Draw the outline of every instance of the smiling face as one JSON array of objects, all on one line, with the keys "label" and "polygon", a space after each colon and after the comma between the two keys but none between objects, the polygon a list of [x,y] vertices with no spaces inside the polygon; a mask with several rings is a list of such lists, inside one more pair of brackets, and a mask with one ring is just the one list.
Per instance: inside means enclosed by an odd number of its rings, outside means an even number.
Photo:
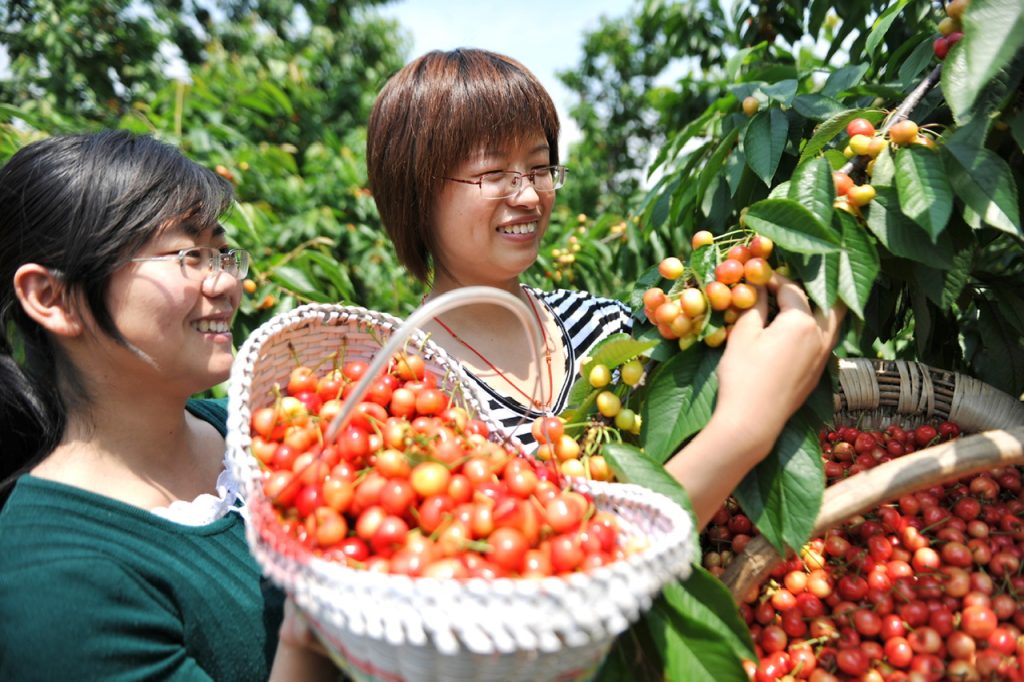
[{"label": "smiling face", "polygon": [[[524,177],[521,191],[516,195],[502,199],[484,199],[477,185],[448,180],[441,183],[432,222],[436,247],[434,255],[436,264],[434,290],[446,290],[457,286],[484,285],[508,288],[516,285],[519,276],[536,261],[541,239],[548,226],[556,192],[537,192]],[[481,174],[496,171],[516,171],[523,173],[552,164],[550,149],[544,134],[539,131],[520,142],[502,150],[482,150],[456,166],[448,177],[476,182]]]},{"label": "smiling face", "polygon": [[[126,263],[110,279],[107,304],[112,320],[128,346],[118,344],[99,330],[93,337],[99,341],[121,379],[148,383],[136,385],[156,386],[187,396],[207,389],[227,379],[233,359],[230,322],[240,302],[241,285],[238,279],[223,272],[203,280],[190,280],[183,275],[177,258]],[[176,255],[180,249],[201,246],[223,249],[227,246],[223,228],[218,226],[205,229],[193,235],[177,224],[161,231],[134,254],[133,259]]]}]

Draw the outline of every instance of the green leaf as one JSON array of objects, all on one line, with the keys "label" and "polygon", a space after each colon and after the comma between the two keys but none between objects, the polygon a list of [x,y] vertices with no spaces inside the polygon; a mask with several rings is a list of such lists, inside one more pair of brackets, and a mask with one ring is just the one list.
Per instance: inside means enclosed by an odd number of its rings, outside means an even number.
[{"label": "green leaf", "polygon": [[876,198],[863,208],[868,228],[888,251],[896,256],[928,264],[943,269],[952,267],[954,250],[952,242],[945,230],[935,244],[920,226],[905,217],[899,207],[899,201],[895,190],[888,187],[876,187]]},{"label": "green leaf", "polygon": [[665,665],[665,680],[684,682],[718,682],[727,681],[744,682],[747,678],[741,663],[742,659],[755,660],[753,645],[748,629],[740,618],[734,601],[723,584],[704,570],[697,568],[684,584],[669,583],[645,618]]},{"label": "green leaf", "polygon": [[629,334],[619,332],[604,339],[589,353],[587,360],[582,366],[581,377],[587,377],[595,365],[602,364],[613,369],[641,355],[654,347],[658,343],[650,341],[641,341],[631,338]]},{"label": "green leaf", "polygon": [[721,168],[727,155],[731,152],[734,147],[739,134],[740,128],[733,128],[721,141],[700,172],[698,183],[698,198],[703,198],[706,191],[712,180],[717,179]]},{"label": "green leaf", "polygon": [[355,292],[353,285],[346,269],[342,267],[338,260],[334,256],[311,250],[303,253],[303,258],[316,263],[325,277],[329,280],[337,292],[339,299],[352,297]]},{"label": "green leaf", "polygon": [[802,94],[796,96],[793,100],[793,108],[800,114],[806,118],[814,120],[822,120],[834,115],[845,110],[844,105],[835,99],[818,94]]},{"label": "green leaf", "polygon": [[978,327],[977,332],[983,339],[983,351],[978,354],[975,363],[979,373],[978,378],[1004,391],[1015,393],[1024,382],[1024,356],[1021,336],[1009,322],[1002,312],[1003,304],[998,297],[993,296],[991,301],[987,298],[978,300]]},{"label": "green leaf", "polygon": [[802,546],[809,538],[819,511],[825,484],[818,435],[821,425],[811,409],[804,406],[789,420],[770,454],[741,481],[735,492],[739,504],[765,538],[783,556],[787,547],[796,549]]},{"label": "green leaf", "polygon": [[692,506],[688,494],[679,482],[669,474],[661,463],[654,460],[643,451],[629,444],[617,443],[608,443],[601,448],[601,452],[619,481],[640,485],[665,496],[689,512],[692,520],[694,516]]},{"label": "green leaf", "polygon": [[943,147],[942,152],[948,160],[949,175],[953,190],[964,202],[966,206],[978,214],[985,224],[1017,236],[1022,236],[1017,189],[1012,172],[1006,162],[992,151],[983,148],[970,150],[955,144],[952,148]]},{"label": "green leaf", "polygon": [[942,81],[943,94],[957,122],[962,122],[976,99],[998,72],[1009,64],[1024,45],[1024,4],[1014,0],[973,0],[961,19],[964,36],[950,51],[943,66]]},{"label": "green leaf", "polygon": [[755,203],[748,207],[746,222],[753,230],[768,237],[788,251],[799,253],[826,253],[836,251],[841,243],[836,232],[819,221],[811,211],[797,202],[790,199],[767,199]]},{"label": "green leaf", "polygon": [[714,271],[718,263],[718,249],[713,245],[705,245],[700,247],[692,252],[689,261],[689,266],[692,271],[697,282],[704,284],[715,278]]},{"label": "green leaf", "polygon": [[306,272],[290,265],[283,265],[272,270],[270,274],[272,280],[284,287],[292,291],[312,298],[318,295],[319,286],[310,279]]},{"label": "green leaf", "polygon": [[712,104],[696,119],[687,124],[685,128],[672,136],[665,145],[663,145],[651,166],[651,170],[657,169],[666,161],[674,158],[684,146],[689,139],[699,132],[703,131],[711,119],[719,114],[715,105]]},{"label": "green leaf", "polygon": [[803,162],[795,169],[789,185],[788,197],[808,209],[822,225],[830,225],[833,209],[833,202],[835,194],[835,188],[831,174],[831,170],[826,160],[820,156]]},{"label": "green leaf", "polygon": [[839,262],[840,254],[836,253],[815,254],[793,261],[792,265],[810,298],[820,309],[828,309],[832,307],[837,299]]},{"label": "green leaf", "polygon": [[743,147],[749,167],[769,186],[779,164],[787,139],[789,127],[788,119],[783,112],[774,107],[757,114],[751,119],[746,129],[743,140]]},{"label": "green leaf", "polygon": [[1012,135],[1018,146],[1019,150],[1024,151],[1024,110],[1018,113],[1011,119],[1010,124]]},{"label": "green leaf", "polygon": [[904,8],[908,4],[909,0],[900,0],[886,9],[875,21],[866,42],[865,48],[865,52],[871,55],[875,55],[877,46],[881,43],[896,17]]},{"label": "green leaf", "polygon": [[726,63],[726,73],[729,81],[733,81],[737,80],[740,69],[750,55],[757,51],[763,51],[766,47],[766,43],[760,43],[760,44],[738,50],[730,57]]},{"label": "green leaf", "polygon": [[971,267],[974,255],[972,249],[961,249],[956,252],[954,266],[946,270],[942,270],[932,267],[925,263],[915,263],[913,269],[915,279],[919,287],[925,294],[940,310],[951,311],[957,299],[969,280]]},{"label": "green leaf", "polygon": [[857,317],[863,319],[865,306],[880,271],[880,263],[876,248],[871,239],[857,220],[844,211],[837,211],[835,216],[842,233],[843,247],[839,259],[838,282],[838,294],[840,298]]},{"label": "green leaf", "polygon": [[837,135],[845,130],[848,123],[855,118],[862,116],[865,112],[859,109],[847,110],[837,113],[816,127],[812,138],[806,142],[801,152],[800,162],[817,154],[830,141]]},{"label": "green leaf", "polygon": [[285,93],[276,85],[269,81],[262,81],[259,86],[263,94],[276,102],[281,111],[290,116],[293,112],[293,107],[291,101]]},{"label": "green leaf", "polygon": [[894,161],[889,147],[887,144],[874,160],[873,171],[871,177],[871,183],[877,191],[885,187],[892,187],[894,183],[896,170]]},{"label": "green leaf", "polygon": [[560,416],[570,423],[579,421],[585,415],[589,414],[594,408],[597,396],[602,390],[593,388],[585,377],[580,377],[573,384],[570,390],[567,404],[572,407],[563,411]]},{"label": "green leaf", "polygon": [[686,351],[678,353],[660,365],[651,377],[647,391],[647,398],[641,409],[642,423],[641,440],[648,455],[657,462],[663,463],[674,453],[684,441],[704,427],[710,418],[717,390],[717,363],[721,353],[698,344]]},{"label": "green leaf", "polygon": [[788,79],[767,85],[761,87],[761,91],[770,98],[786,106],[790,105],[797,91],[798,85],[797,80],[793,79]]},{"label": "green leaf", "polygon": [[915,83],[924,69],[930,65],[935,56],[931,38],[921,41],[901,65],[898,74],[900,83],[908,87]]},{"label": "green leaf", "polygon": [[952,193],[941,156],[921,145],[913,145],[899,148],[895,156],[896,174],[896,184],[902,212],[925,229],[934,243],[946,227],[952,210]]},{"label": "green leaf", "polygon": [[854,87],[859,83],[869,68],[869,64],[856,64],[844,66],[838,69],[829,76],[819,93],[825,96],[833,97]]}]

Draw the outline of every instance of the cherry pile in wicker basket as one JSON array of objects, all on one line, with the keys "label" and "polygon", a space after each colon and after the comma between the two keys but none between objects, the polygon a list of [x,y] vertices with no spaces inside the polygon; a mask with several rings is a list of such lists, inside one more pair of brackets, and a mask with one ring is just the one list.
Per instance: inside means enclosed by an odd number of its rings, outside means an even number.
[{"label": "cherry pile in wicker basket", "polygon": [[596,509],[589,495],[571,489],[555,468],[488,439],[488,426],[453,404],[417,354],[399,354],[380,377],[374,381],[332,443],[323,436],[349,394],[368,369],[366,361],[352,360],[321,372],[299,364],[272,405],[253,411],[251,451],[264,467],[264,492],[274,505],[283,528],[318,556],[372,571],[439,578],[542,577],[595,568],[639,550],[638,541],[620,542],[617,516]]},{"label": "cherry pile in wicker basket", "polygon": [[[744,598],[739,608],[750,628],[759,660],[746,662],[751,680],[871,681],[882,682],[958,680],[969,681],[1024,680],[1024,615],[1022,561],[1024,554],[1024,505],[1021,470],[1008,466],[909,494],[854,518],[808,543],[799,555],[776,565],[769,578]],[[822,431],[820,442],[829,483],[894,458],[959,436],[959,426],[949,421],[905,430],[893,424],[879,431],[861,431],[851,426]],[[719,574],[757,531],[732,502],[722,507],[703,533],[704,564]]]}]

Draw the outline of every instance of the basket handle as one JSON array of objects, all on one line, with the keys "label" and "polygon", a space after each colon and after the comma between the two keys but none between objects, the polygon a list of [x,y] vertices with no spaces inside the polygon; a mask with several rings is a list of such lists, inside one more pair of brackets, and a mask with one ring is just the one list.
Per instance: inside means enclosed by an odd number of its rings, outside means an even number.
[{"label": "basket handle", "polygon": [[[1024,463],[1024,425],[1009,429],[991,430],[939,444],[884,463],[838,482],[826,489],[818,516],[811,537],[817,537],[851,517],[916,490],[957,479],[967,475],[998,467]],[[755,536],[726,569],[721,577],[738,602],[755,586],[759,584],[781,558],[774,548],[761,536]]]},{"label": "basket handle", "polygon": [[[332,442],[338,432],[349,420],[357,404],[392,356],[413,332],[440,313],[463,305],[475,303],[489,303],[503,306],[512,311],[527,331],[535,360],[539,363],[541,356],[539,341],[539,331],[526,304],[507,291],[489,286],[469,286],[447,292],[429,301],[413,312],[393,333],[370,364],[366,372],[356,385],[349,399],[345,400],[340,412],[335,416],[325,433],[325,441]],[[534,385],[534,392],[540,392],[540,376],[538,373]]]}]

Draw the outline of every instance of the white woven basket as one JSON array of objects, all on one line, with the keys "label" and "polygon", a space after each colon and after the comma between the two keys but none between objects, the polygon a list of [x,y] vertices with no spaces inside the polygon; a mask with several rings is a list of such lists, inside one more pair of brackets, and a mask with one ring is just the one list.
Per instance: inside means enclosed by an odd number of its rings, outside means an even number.
[{"label": "white woven basket", "polygon": [[[370,360],[392,333],[401,333],[399,319],[353,307],[310,305],[274,317],[249,336],[236,357],[230,380],[227,459],[248,507],[247,537],[251,550],[264,572],[293,598],[340,665],[353,679],[390,681],[447,680],[582,680],[591,678],[607,654],[615,638],[646,610],[665,583],[689,574],[695,540],[690,515],[667,498],[640,486],[578,481],[573,486],[592,495],[597,508],[612,511],[620,518],[624,538],[643,537],[648,545],[642,552],[588,572],[542,579],[450,580],[405,577],[358,570],[316,557],[284,531],[262,489],[262,473],[257,459],[249,453],[251,411],[272,403],[272,385],[285,383],[295,363],[293,351],[304,361],[318,361],[344,344],[346,359]],[[460,395],[470,412],[490,423],[471,382],[458,364],[416,330],[411,341],[448,390]]]}]

